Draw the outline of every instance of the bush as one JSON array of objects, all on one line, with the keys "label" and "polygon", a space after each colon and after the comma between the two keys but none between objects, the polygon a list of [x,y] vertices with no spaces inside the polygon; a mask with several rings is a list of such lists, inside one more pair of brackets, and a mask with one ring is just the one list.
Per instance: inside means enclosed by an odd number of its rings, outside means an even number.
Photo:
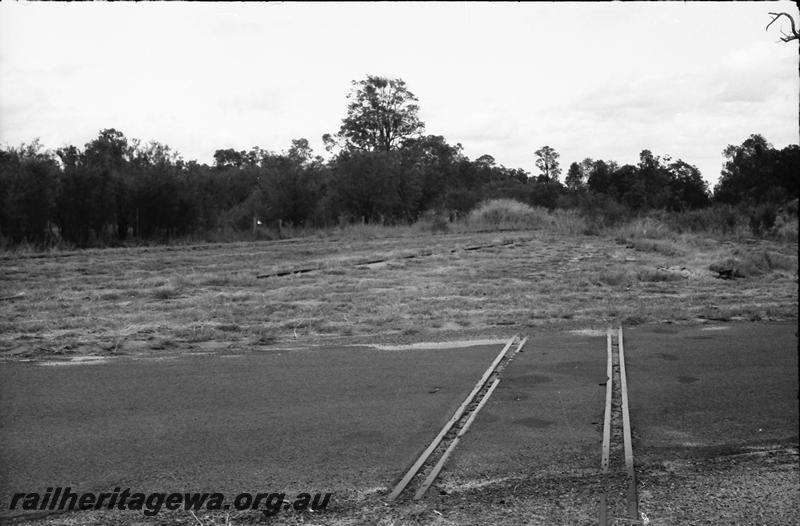
[{"label": "bush", "polygon": [[744,226],[742,222],[742,214],[733,207],[728,205],[718,205],[708,208],[665,215],[664,221],[672,228],[680,233],[689,232],[700,232],[713,233],[725,235],[742,233]]},{"label": "bush", "polygon": [[773,227],[769,231],[769,236],[781,241],[798,242],[798,199],[795,199],[777,210]]},{"label": "bush", "polygon": [[553,230],[561,234],[572,235],[580,235],[587,234],[590,230],[586,220],[581,214],[574,210],[567,210],[557,209],[551,212],[553,225]]},{"label": "bush", "polygon": [[581,213],[586,219],[590,229],[587,233],[592,234],[599,234],[605,228],[617,226],[624,222],[630,217],[631,213],[628,209],[613,198],[600,194],[588,193],[581,196],[579,202],[579,209]]},{"label": "bush", "polygon": [[723,276],[734,278],[739,277],[743,278],[759,276],[777,270],[797,273],[797,260],[789,256],[773,252],[765,251],[747,252],[735,250],[733,256],[713,263],[709,266],[709,270],[716,272]]},{"label": "bush", "polygon": [[539,228],[551,223],[551,218],[546,210],[530,206],[511,199],[494,199],[483,202],[469,214],[468,221],[470,225],[489,229],[504,228]]},{"label": "bush", "polygon": [[654,239],[662,239],[674,237],[675,231],[657,217],[647,216],[649,217],[638,217],[623,225],[616,229],[617,236],[627,239],[639,238]]},{"label": "bush", "polygon": [[428,210],[422,214],[419,220],[417,221],[416,226],[424,231],[427,231],[435,234],[438,233],[446,233],[450,231],[449,220],[448,216],[444,211]]},{"label": "bush", "polygon": [[751,208],[749,215],[749,223],[750,229],[755,236],[763,236],[769,232],[775,225],[777,217],[776,207],[769,204],[761,204]]}]

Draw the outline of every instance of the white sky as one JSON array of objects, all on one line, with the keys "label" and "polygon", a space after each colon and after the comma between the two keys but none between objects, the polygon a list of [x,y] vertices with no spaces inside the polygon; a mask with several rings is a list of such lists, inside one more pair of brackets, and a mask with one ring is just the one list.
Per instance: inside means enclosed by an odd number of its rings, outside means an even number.
[{"label": "white sky", "polygon": [[779,27],[789,28],[785,20],[764,31],[771,11],[797,12],[792,2],[718,3],[318,3],[106,3],[20,4],[4,1],[0,7],[0,144],[17,145],[39,137],[45,146],[83,145],[104,128],[117,128],[129,138],[164,142],[187,158],[209,163],[218,148],[286,150],[294,138],[307,137],[317,153],[324,154],[320,135],[336,132],[345,113],[350,83],[371,74],[401,77],[418,98],[427,133],[444,136],[451,145],[460,142],[471,159],[490,153],[499,163],[535,173],[533,152],[546,143],[560,152],[564,174],[570,162],[589,157],[634,164],[643,148],[697,165],[712,186],[719,176],[723,148],[760,132],[778,148],[798,141],[798,45],[779,42]]}]

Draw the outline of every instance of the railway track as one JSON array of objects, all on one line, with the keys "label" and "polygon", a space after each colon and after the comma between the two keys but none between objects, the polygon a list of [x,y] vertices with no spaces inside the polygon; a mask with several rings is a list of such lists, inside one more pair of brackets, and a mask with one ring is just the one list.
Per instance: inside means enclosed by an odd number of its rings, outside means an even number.
[{"label": "railway track", "polygon": [[433,484],[450,456],[498,385],[503,370],[524,347],[528,339],[516,335],[507,341],[503,348],[485,371],[472,390],[438,434],[405,473],[387,497],[388,501],[392,502],[410,497],[414,500],[420,500]]},{"label": "railway track", "polygon": [[600,497],[599,516],[599,526],[623,524],[644,524],[639,513],[630,415],[628,399],[623,330],[620,326],[617,330],[607,329],[607,376],[601,460],[601,469],[605,490]]},{"label": "railway track", "polygon": [[[340,263],[336,268],[368,266],[387,262],[422,258],[436,255],[453,254],[460,251],[469,252],[493,248],[510,247],[521,241],[519,240],[506,240],[499,243],[495,243],[476,245],[470,245],[458,248],[453,248],[446,252],[435,252],[431,250],[424,250],[412,253],[402,255],[386,256],[379,256]],[[328,270],[328,267],[320,263],[311,265],[289,269],[275,271],[270,273],[264,273],[256,275],[256,279],[275,278],[324,270]]]},{"label": "railway track", "polygon": [[[623,331],[620,326],[617,330],[608,329],[606,335],[606,385],[600,469],[603,492],[599,497],[599,522],[601,526],[632,524],[646,524],[639,512],[630,413],[628,399]],[[506,342],[503,348],[450,419],[397,483],[387,497],[389,502],[411,499],[416,500],[421,499],[434,483],[448,459],[499,383],[502,372],[527,343],[527,339],[514,336]]]}]

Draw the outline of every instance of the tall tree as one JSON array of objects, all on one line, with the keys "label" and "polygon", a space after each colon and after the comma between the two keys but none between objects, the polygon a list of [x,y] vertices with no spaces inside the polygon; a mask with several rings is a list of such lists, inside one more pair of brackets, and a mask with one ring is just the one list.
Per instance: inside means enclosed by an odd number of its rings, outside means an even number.
[{"label": "tall tree", "polygon": [[679,159],[671,163],[668,168],[672,176],[671,187],[671,201],[669,207],[673,210],[680,210],[700,208],[710,203],[709,195],[707,183],[703,179],[700,172],[696,167]]},{"label": "tall tree", "polygon": [[313,150],[310,146],[308,140],[304,138],[292,140],[292,144],[288,151],[287,156],[295,162],[300,165],[310,162],[313,158]]},{"label": "tall tree", "polygon": [[800,158],[797,147],[788,147],[783,150],[777,150],[761,135],[753,134],[740,145],[729,145],[722,153],[727,159],[718,183],[714,191],[714,200],[729,203],[747,202],[751,203],[766,202],[776,203],[791,200],[798,197],[797,173],[800,173]]},{"label": "tall tree", "polygon": [[640,206],[645,209],[661,209],[668,206],[670,199],[670,187],[672,176],[668,170],[666,164],[659,156],[655,156],[650,150],[645,149],[640,152],[640,158],[635,178],[629,192],[638,193]]},{"label": "tall tree", "polygon": [[368,75],[367,79],[353,82],[353,89],[349,95],[348,111],[338,134],[350,149],[373,151],[389,151],[396,148],[404,139],[416,137],[424,130],[424,123],[419,120],[417,100],[416,96],[408,90],[404,81],[400,79]]},{"label": "tall tree", "polygon": [[585,186],[585,175],[579,163],[573,161],[569,168],[565,180],[566,186],[571,190],[578,190]]},{"label": "tall tree", "polygon": [[558,160],[560,156],[554,149],[546,145],[535,152],[536,158],[535,163],[536,167],[541,171],[537,178],[537,182],[544,182],[557,181],[561,173]]},{"label": "tall tree", "polygon": [[103,200],[107,200],[110,204],[110,209],[103,213],[99,209],[94,212],[93,227],[95,233],[99,236],[103,233],[106,225],[116,225],[118,238],[125,238],[130,224],[132,210],[130,200],[130,190],[132,183],[132,175],[128,168],[134,149],[122,132],[112,128],[100,130],[97,138],[86,144],[83,156],[83,168],[89,172],[93,172],[99,183],[98,189],[104,193]]},{"label": "tall tree", "polygon": [[49,235],[49,224],[54,211],[58,166],[52,153],[43,150],[37,139],[29,144],[7,150],[0,149],[0,243],[7,241],[18,243],[25,240],[41,244],[45,242]]},{"label": "tall tree", "polygon": [[[421,186],[416,215],[428,209],[443,207],[446,190],[451,187],[461,186],[457,178],[457,163],[465,157],[462,152],[462,145],[450,146],[443,136],[428,135],[419,138],[409,139],[403,142],[401,151],[403,155],[403,170],[407,177],[418,180]],[[414,194],[407,192],[407,197]]]},{"label": "tall tree", "polygon": [[227,149],[220,149],[216,150],[213,156],[215,163],[215,167],[221,169],[234,167],[238,168],[245,164],[246,152],[229,148]]}]

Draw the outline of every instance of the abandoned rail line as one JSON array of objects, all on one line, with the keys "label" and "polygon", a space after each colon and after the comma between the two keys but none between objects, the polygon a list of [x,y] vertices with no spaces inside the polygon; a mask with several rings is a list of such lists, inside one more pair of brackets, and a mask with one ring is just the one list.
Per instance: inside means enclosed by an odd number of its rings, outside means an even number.
[{"label": "abandoned rail line", "polygon": [[[617,330],[606,329],[606,366],[605,399],[600,468],[602,492],[599,496],[599,525],[606,526],[617,524],[643,524],[639,514],[626,369],[623,330],[621,326]],[[500,382],[504,370],[527,343],[529,338],[516,335],[509,339],[496,357],[452,416],[395,485],[386,498],[390,502],[409,499],[418,500],[423,498],[441,472],[445,464]],[[624,485],[624,491],[619,491],[620,485]]]},{"label": "abandoned rail line", "polygon": [[[423,250],[415,253],[393,256],[382,256],[370,258],[347,262],[331,267],[320,264],[301,267],[260,274],[255,277],[258,279],[262,279],[309,273],[316,271],[328,270],[334,268],[367,266],[391,261],[415,259],[432,256],[438,254],[433,251],[427,250]],[[469,252],[491,248],[498,248],[512,246],[518,242],[514,240],[507,240],[500,243],[496,243],[466,246],[461,248],[453,248],[444,253],[452,254],[461,251]]]},{"label": "abandoned rail line", "polygon": [[[607,331],[607,376],[601,460],[601,471],[606,488],[599,500],[599,525],[604,526],[620,523],[629,524],[642,524],[639,512],[637,486],[632,441],[632,436],[625,361],[623,330],[620,326],[615,332],[610,327]],[[625,487],[624,500],[609,490],[622,475]],[[624,471],[621,470],[622,457],[624,458]],[[619,445],[620,437],[622,442],[621,456]],[[616,343],[613,341],[616,333]]]},{"label": "abandoned rail line", "polygon": [[[524,347],[528,339],[516,335],[510,338],[458,408],[433,440],[406,472],[387,497],[390,502],[396,501],[403,495],[411,493],[411,489],[415,487],[413,499],[418,500],[422,498],[433,483],[461,438],[468,430],[480,410],[489,399],[500,381],[500,376],[505,368]],[[513,352],[508,352],[516,345]]]}]

